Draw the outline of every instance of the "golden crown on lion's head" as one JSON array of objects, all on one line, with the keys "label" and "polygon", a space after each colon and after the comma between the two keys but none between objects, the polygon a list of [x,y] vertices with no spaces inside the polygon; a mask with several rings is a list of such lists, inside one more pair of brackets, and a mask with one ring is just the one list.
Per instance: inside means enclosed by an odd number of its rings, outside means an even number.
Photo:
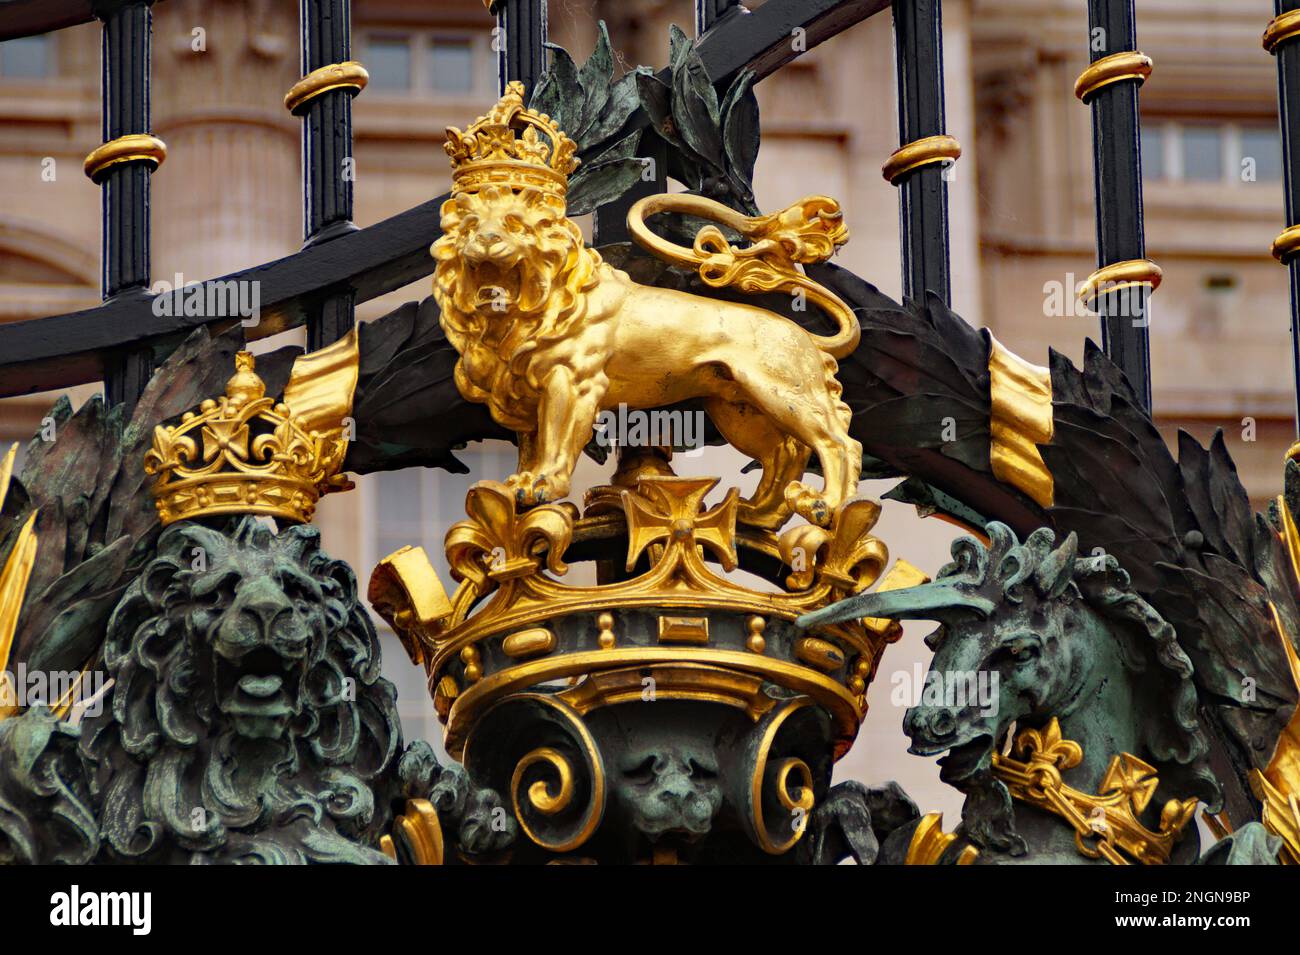
[{"label": "golden crown on lion's head", "polygon": [[463,132],[449,126],[444,146],[453,167],[453,193],[475,192],[489,185],[504,185],[516,189],[532,187],[563,202],[567,189],[567,177],[577,168],[576,145],[549,116],[524,108],[524,86],[513,80],[499,101],[485,116],[480,117]]}]

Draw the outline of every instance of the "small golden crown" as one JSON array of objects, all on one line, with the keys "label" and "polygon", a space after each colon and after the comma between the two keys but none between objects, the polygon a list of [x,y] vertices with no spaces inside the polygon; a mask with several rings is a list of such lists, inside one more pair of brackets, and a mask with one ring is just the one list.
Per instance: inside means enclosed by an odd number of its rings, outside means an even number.
[{"label": "small golden crown", "polygon": [[[158,476],[152,491],[162,524],[212,515],[259,514],[300,522],[310,522],[320,495],[353,486],[339,471],[348,447],[346,433],[334,408],[318,413],[329,403],[319,400],[330,375],[318,373],[285,389],[285,401],[266,396],[251,353],[239,352],[235,358],[236,372],[228,381],[224,397],[204,400],[196,411],[186,412],[176,427],[156,426],[152,448],[144,456],[145,473]],[[288,403],[296,393],[307,413],[295,414]],[[319,356],[330,349],[308,356],[320,372]],[[350,408],[351,388],[346,397]],[[355,351],[355,334],[350,347]]]},{"label": "small golden crown", "polygon": [[453,166],[453,193],[475,192],[494,183],[516,189],[531,187],[562,200],[567,192],[567,176],[577,168],[576,146],[550,117],[525,108],[523,100],[524,86],[512,80],[499,101],[486,115],[479,118],[463,133],[455,127],[448,127],[444,146]]}]

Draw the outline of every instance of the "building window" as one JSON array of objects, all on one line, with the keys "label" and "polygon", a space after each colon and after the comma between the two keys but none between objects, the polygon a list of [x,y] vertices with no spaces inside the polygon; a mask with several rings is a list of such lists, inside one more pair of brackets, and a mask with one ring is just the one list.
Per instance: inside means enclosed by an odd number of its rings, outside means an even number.
[{"label": "building window", "polygon": [[487,43],[479,38],[467,35],[415,31],[403,33],[387,32],[377,33],[366,39],[364,64],[370,75],[370,86],[379,91],[412,95],[457,96],[491,95],[493,91],[492,65],[494,61]]},{"label": "building window", "polygon": [[1257,181],[1279,182],[1283,179],[1282,164],[1282,151],[1279,131],[1276,126],[1244,127],[1241,132],[1241,162],[1252,161],[1254,166],[1253,171]]},{"label": "building window", "polygon": [[1282,177],[1282,158],[1279,134],[1276,126],[1233,124],[1187,124],[1157,121],[1142,123],[1143,175],[1145,180],[1229,185],[1257,182],[1279,182]]},{"label": "building window", "polygon": [[403,91],[411,89],[411,44],[409,38],[374,38],[367,44],[364,65],[369,74],[369,87],[378,90]]},{"label": "building window", "polygon": [[52,75],[54,71],[54,60],[51,39],[47,34],[10,40],[0,43],[0,76],[18,78],[40,78]]},{"label": "building window", "polygon": [[1182,171],[1184,180],[1212,182],[1223,180],[1223,130],[1218,126],[1192,126],[1183,128],[1181,137],[1182,153]]},{"label": "building window", "polygon": [[433,91],[441,93],[471,93],[474,88],[474,52],[468,39],[436,38],[429,47],[429,74]]},{"label": "building window", "polygon": [[1168,178],[1165,137],[1165,127],[1161,125],[1142,124],[1141,131],[1142,162],[1144,178],[1151,180],[1160,180]]}]

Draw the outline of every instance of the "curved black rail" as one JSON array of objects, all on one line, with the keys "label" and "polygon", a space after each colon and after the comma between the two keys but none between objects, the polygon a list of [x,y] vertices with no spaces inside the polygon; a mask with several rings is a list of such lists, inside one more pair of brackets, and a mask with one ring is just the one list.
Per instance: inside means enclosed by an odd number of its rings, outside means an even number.
[{"label": "curved black rail", "polygon": [[[259,282],[260,324],[246,331],[249,339],[261,338],[303,325],[328,297],[350,290],[360,304],[431,274],[434,266],[427,249],[439,236],[439,197],[377,224],[310,245],[286,257],[202,283]],[[225,326],[232,319],[154,314],[153,295],[134,290],[82,311],[0,326],[0,398],[103,380],[105,368],[124,353],[150,346],[164,353],[197,325]],[[798,45],[808,49],[891,5],[889,0],[772,0],[752,13],[722,17],[697,42],[701,57],[714,82],[724,89],[746,67],[765,77],[799,54]],[[91,19],[91,2],[0,0],[0,7],[11,25],[0,37],[33,33]],[[802,45],[790,42],[796,28],[804,31]],[[631,122],[646,122],[640,114]]]}]

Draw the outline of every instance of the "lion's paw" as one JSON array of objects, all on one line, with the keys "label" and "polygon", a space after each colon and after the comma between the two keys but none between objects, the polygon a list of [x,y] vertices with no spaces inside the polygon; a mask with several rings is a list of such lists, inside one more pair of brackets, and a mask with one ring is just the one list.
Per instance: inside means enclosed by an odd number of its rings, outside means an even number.
[{"label": "lion's paw", "polygon": [[803,483],[795,481],[790,483],[786,488],[784,497],[787,503],[797,514],[813,524],[824,527],[831,526],[832,510],[823,496]]},{"label": "lion's paw", "polygon": [[514,475],[507,479],[506,483],[514,492],[517,507],[524,508],[556,501],[566,496],[568,492],[567,483],[560,481],[553,476],[524,471]]}]

